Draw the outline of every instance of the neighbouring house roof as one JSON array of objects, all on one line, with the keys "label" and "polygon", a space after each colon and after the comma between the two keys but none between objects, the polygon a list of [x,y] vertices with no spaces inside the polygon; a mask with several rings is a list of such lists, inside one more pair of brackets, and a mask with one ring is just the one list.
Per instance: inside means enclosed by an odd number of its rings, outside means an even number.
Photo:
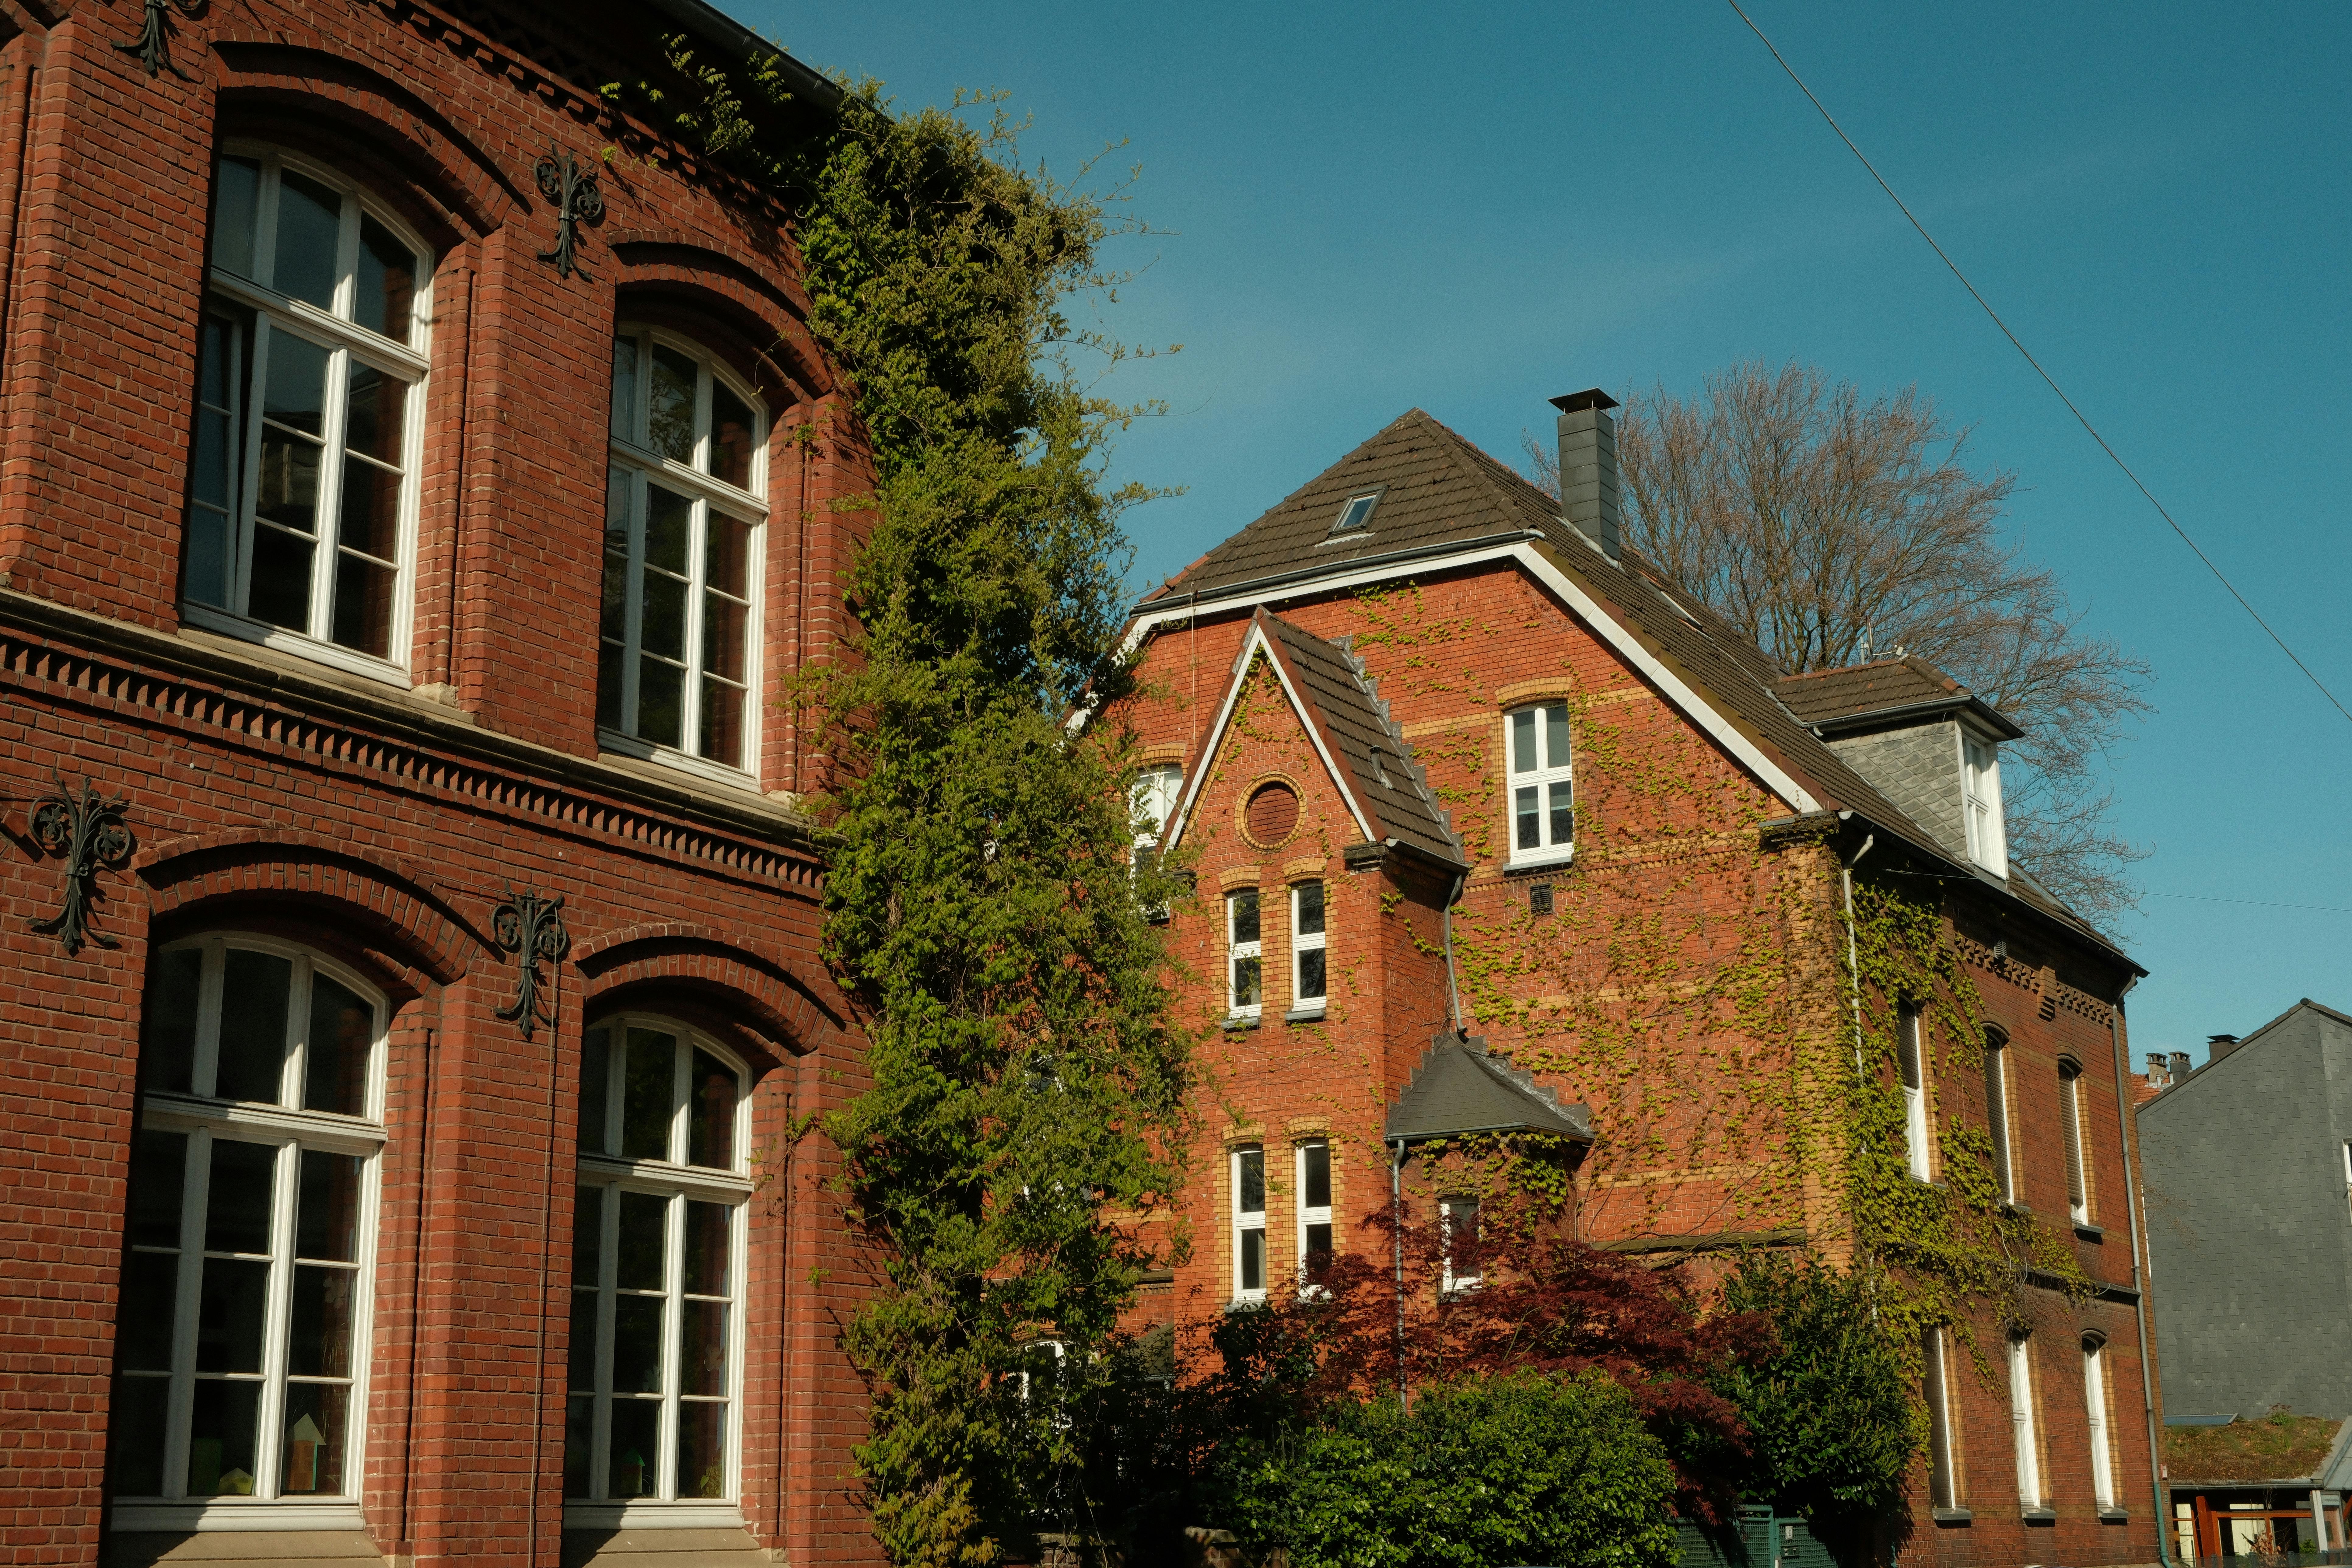
[{"label": "neighbouring house roof", "polygon": [[1774,690],[1800,721],[1830,733],[1875,727],[1907,718],[1924,718],[1966,710],[2004,740],[2019,739],[2023,730],[1948,675],[1917,657],[1908,654],[1868,663],[1778,678]]},{"label": "neighbouring house roof", "polygon": [[[1838,755],[1781,697],[1786,673],[1748,638],[1630,548],[1612,562],[1561,519],[1556,500],[1420,409],[1413,408],[1143,598],[1139,616],[1201,600],[1278,595],[1286,585],[1366,573],[1402,577],[1425,560],[1433,569],[1477,546],[1532,546],[1598,602],[1601,608],[1825,810],[1851,810],[1916,853],[2000,890],[2003,885],[1950,852]],[[2005,891],[2137,971],[2130,959],[2028,876],[2013,868]],[[1366,528],[1335,537],[1329,530],[1349,499],[1375,489],[1381,497]]]},{"label": "neighbouring house roof", "polygon": [[[1396,722],[1345,644],[1326,641],[1260,607],[1235,660],[1232,680],[1203,750],[1204,758],[1216,755],[1251,666],[1261,653],[1267,658],[1369,842],[1397,845],[1449,868],[1466,868],[1467,856]],[[1194,779],[1172,816],[1168,841],[1171,847],[1181,839],[1208,768],[1195,769]]]},{"label": "neighbouring house roof", "polygon": [[2176,1080],[2164,1093],[2152,1099],[2169,1099],[2173,1091],[2198,1086],[2209,1086],[2220,1080],[2210,1074],[2221,1063],[2265,1042],[2278,1029],[2305,1012],[2347,1026],[2352,1026],[2352,1016],[2305,997],[2245,1037],[2231,1040],[2215,1039],[2205,1066]]},{"label": "neighbouring house roof", "polygon": [[1588,1143],[1595,1139],[1589,1107],[1580,1102],[1562,1107],[1555,1091],[1534,1085],[1531,1074],[1515,1071],[1505,1058],[1489,1055],[1482,1037],[1464,1040],[1447,1034],[1433,1044],[1388,1116],[1385,1136],[1389,1141],[1411,1143],[1479,1133],[1544,1132]]}]

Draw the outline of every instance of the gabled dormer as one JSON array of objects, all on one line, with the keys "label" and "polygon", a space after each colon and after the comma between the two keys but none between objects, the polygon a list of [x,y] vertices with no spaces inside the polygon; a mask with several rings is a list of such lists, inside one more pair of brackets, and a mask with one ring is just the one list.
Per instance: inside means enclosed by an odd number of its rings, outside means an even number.
[{"label": "gabled dormer", "polygon": [[1999,756],[2000,744],[2024,733],[2014,722],[1940,670],[1914,656],[1783,678],[1776,685],[1782,702],[1858,773],[1932,835],[1945,850],[2003,880],[2009,874]]}]

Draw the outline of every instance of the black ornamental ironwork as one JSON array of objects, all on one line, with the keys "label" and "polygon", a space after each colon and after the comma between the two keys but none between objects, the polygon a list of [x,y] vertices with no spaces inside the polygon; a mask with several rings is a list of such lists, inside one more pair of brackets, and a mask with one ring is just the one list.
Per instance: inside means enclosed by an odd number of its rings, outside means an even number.
[{"label": "black ornamental ironwork", "polygon": [[171,12],[191,19],[203,12],[208,0],[143,0],[142,27],[138,37],[113,46],[117,51],[137,55],[146,73],[152,78],[165,69],[183,80],[194,79],[173,64],[170,57]]},{"label": "black ornamental ironwork", "polygon": [[541,1021],[552,1021],[541,1008],[541,993],[544,984],[540,964],[559,963],[569,950],[569,936],[562,919],[561,895],[549,900],[530,890],[518,894],[509,883],[506,900],[493,910],[493,937],[501,951],[516,954],[518,969],[514,1001],[495,1012],[498,1018],[517,1022],[527,1039]]},{"label": "black ornamental ironwork", "polygon": [[541,194],[556,205],[556,242],[552,251],[539,254],[539,260],[552,261],[560,277],[568,277],[577,270],[575,251],[578,225],[593,221],[603,215],[604,204],[597,175],[592,171],[582,173],[572,153],[565,152],[541,159],[535,166],[535,179]]},{"label": "black ornamental ironwork", "polygon": [[34,932],[58,936],[68,955],[77,955],[88,942],[110,949],[120,942],[90,929],[90,917],[98,897],[97,874],[102,868],[117,868],[130,858],[136,840],[122,820],[129,797],[107,798],[85,780],[78,792],[53,773],[56,789],[37,800],[31,816],[32,837],[44,852],[66,858],[64,906],[56,916],[29,923]]}]

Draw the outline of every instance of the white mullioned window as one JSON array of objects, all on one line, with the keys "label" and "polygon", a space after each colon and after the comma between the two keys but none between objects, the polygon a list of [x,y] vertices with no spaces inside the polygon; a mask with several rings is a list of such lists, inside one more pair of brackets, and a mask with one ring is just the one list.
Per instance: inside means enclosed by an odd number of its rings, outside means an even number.
[{"label": "white mullioned window", "polygon": [[1260,894],[1257,889],[1238,889],[1226,895],[1228,937],[1229,1014],[1234,1017],[1254,1018],[1262,1016],[1263,981]]},{"label": "white mullioned window", "polygon": [[567,1518],[584,1525],[732,1519],[740,1485],[740,1382],[747,1230],[749,1101],[744,1068],[718,1046],[674,1021],[629,1015],[603,1021],[584,1035],[572,1273],[574,1288],[564,1465]]},{"label": "white mullioned window", "polygon": [[1298,1144],[1296,1152],[1296,1189],[1297,1195],[1297,1264],[1302,1280],[1317,1270],[1333,1254],[1333,1221],[1330,1147],[1328,1140],[1318,1139]]},{"label": "white mullioned window", "polygon": [[1908,1002],[1898,1008],[1898,1066],[1904,1108],[1906,1159],[1909,1174],[1922,1181],[1931,1180],[1929,1121],[1927,1099],[1922,1009]]},{"label": "white mullioned window", "polygon": [[1507,739],[1511,820],[1510,859],[1514,864],[1539,862],[1567,858],[1573,849],[1574,815],[1568,710],[1563,702],[1517,710],[1508,715]]},{"label": "white mullioned window", "polygon": [[117,1529],[215,1528],[229,1521],[310,1521],[323,1528],[357,1525],[383,1110],[386,1003],[356,974],[302,947],[264,937],[224,932],[173,943],[160,952],[147,997],[111,1432]]},{"label": "white mullioned window", "polygon": [[1951,1509],[1958,1508],[1957,1471],[1947,1378],[1944,1336],[1942,1329],[1929,1329],[1923,1336],[1923,1394],[1930,1420],[1930,1499],[1932,1508]]},{"label": "white mullioned window", "polygon": [[1291,926],[1292,1009],[1302,1012],[1321,1011],[1327,1003],[1327,973],[1326,885],[1319,880],[1297,884],[1290,889]]},{"label": "white mullioned window", "polygon": [[1266,1193],[1265,1152],[1261,1146],[1234,1150],[1231,1156],[1231,1174],[1234,1279],[1234,1299],[1238,1301],[1259,1301],[1265,1299],[1267,1285]]},{"label": "white mullioned window", "polygon": [[1439,1206],[1441,1268],[1441,1290],[1445,1293],[1475,1289],[1482,1281],[1482,1268],[1476,1258],[1476,1247],[1480,1235],[1480,1204],[1475,1197],[1458,1196],[1441,1200]]},{"label": "white mullioned window", "polygon": [[2042,1497],[2030,1338],[2013,1338],[2008,1342],[2008,1366],[2017,1479],[2021,1506],[2030,1510],[2042,1507]]},{"label": "white mullioned window", "polygon": [[2082,1347],[2093,1488],[2096,1506],[2104,1510],[2116,1507],[2112,1446],[2109,1432],[2104,1341],[2086,1337]]},{"label": "white mullioned window", "polygon": [[190,621],[289,649],[347,669],[404,684],[414,603],[413,574],[428,346],[430,254],[391,213],[331,170],[274,149],[231,143],[220,158],[212,206],[209,284],[199,335],[197,407],[191,461],[184,592]]},{"label": "white mullioned window", "polygon": [[766,483],[767,417],[756,395],[707,351],[669,332],[625,325],[615,337],[598,692],[598,723],[612,748],[743,773],[757,772],[760,622]]},{"label": "white mullioned window", "polygon": [[1968,853],[1972,862],[2005,879],[2008,874],[2003,806],[1996,746],[1962,732],[1961,740],[1964,821]]},{"label": "white mullioned window", "polygon": [[2079,1068],[2070,1063],[2061,1065],[2059,1079],[2059,1106],[2070,1221],[2077,1226],[2091,1224],[2084,1140],[2081,1111],[2081,1076]]},{"label": "white mullioned window", "polygon": [[1163,839],[1179,798],[1182,782],[1182,769],[1176,763],[1150,764],[1139,769],[1131,793],[1131,813],[1134,847],[1139,852],[1154,849]]},{"label": "white mullioned window", "polygon": [[2017,1203],[2011,1148],[2006,1040],[1997,1034],[1988,1033],[1985,1040],[1984,1056],[1989,1135],[1992,1146],[1994,1173],[1999,1198],[2004,1204]]}]

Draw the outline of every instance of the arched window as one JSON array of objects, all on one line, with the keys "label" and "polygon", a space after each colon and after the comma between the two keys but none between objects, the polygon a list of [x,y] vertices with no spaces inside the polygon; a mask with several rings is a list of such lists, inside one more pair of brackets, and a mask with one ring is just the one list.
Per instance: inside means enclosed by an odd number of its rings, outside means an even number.
[{"label": "arched window", "polygon": [[209,285],[202,327],[187,528],[185,596],[191,621],[283,646],[366,674],[404,680],[410,626],[431,256],[392,216],[331,171],[272,149],[233,145],[221,157],[213,202]]},{"label": "arched window", "polygon": [[654,328],[624,326],[615,340],[597,718],[607,743],[616,749],[716,764],[738,775],[756,769],[757,678],[767,420],[756,396],[702,348]]},{"label": "arched window", "polygon": [[141,1109],[133,1149],[111,1439],[118,1528],[189,1527],[209,1500],[357,1505],[382,1117],[385,1002],[355,975],[309,950],[259,936],[217,933],[168,945],[158,954],[144,1020]]},{"label": "arched window", "polygon": [[1557,701],[1518,710],[1508,715],[1507,738],[1511,839],[1509,858],[1512,864],[1539,863],[1567,858],[1573,850],[1574,817],[1569,714],[1565,702]]},{"label": "arched window", "polygon": [[586,1032],[583,1049],[564,1492],[583,1524],[678,1514],[696,1504],[732,1506],[740,1487],[739,1421],[746,1235],[748,1095],[744,1069],[713,1043],[672,1020],[631,1015],[606,1019]]}]

